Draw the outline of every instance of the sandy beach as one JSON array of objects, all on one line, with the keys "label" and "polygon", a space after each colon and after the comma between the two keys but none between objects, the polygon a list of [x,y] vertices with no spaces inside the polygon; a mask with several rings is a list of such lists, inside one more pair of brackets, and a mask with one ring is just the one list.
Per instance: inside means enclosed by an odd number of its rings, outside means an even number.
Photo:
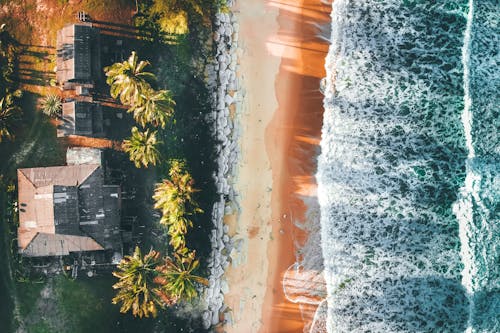
[{"label": "sandy beach", "polygon": [[283,290],[283,275],[296,260],[296,244],[302,244],[307,235],[293,224],[306,222],[307,203],[316,200],[316,185],[314,176],[322,123],[322,96],[319,90],[320,79],[325,76],[324,61],[329,46],[318,37],[319,31],[315,24],[328,23],[331,6],[322,4],[320,0],[284,1],[251,0],[238,2],[235,10],[240,26],[240,66],[238,71],[242,86],[243,101],[239,112],[242,131],[240,140],[241,158],[235,187],[239,195],[239,215],[225,219],[234,238],[241,244],[241,253],[225,273],[229,288],[224,301],[232,311],[231,318],[225,328],[226,332],[250,333],[257,332],[302,332],[306,321],[313,319],[314,307],[291,302],[285,296]]}]

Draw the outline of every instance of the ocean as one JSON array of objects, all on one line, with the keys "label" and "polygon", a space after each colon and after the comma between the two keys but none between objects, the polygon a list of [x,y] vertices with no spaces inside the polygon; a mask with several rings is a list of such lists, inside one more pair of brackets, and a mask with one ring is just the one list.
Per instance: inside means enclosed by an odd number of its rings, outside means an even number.
[{"label": "ocean", "polygon": [[321,219],[321,239],[327,293],[327,332],[500,332],[500,146],[499,142],[500,118],[500,2],[496,0],[335,0],[333,4],[331,45],[326,64],[327,72],[324,121],[317,176]]}]

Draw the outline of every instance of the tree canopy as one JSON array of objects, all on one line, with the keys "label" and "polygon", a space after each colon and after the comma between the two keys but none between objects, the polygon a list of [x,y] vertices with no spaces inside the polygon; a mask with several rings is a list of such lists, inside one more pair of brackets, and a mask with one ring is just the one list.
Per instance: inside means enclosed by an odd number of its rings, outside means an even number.
[{"label": "tree canopy", "polygon": [[110,66],[103,68],[107,77],[106,83],[111,86],[110,93],[113,98],[119,97],[122,104],[130,106],[136,104],[140,98],[140,94],[146,90],[151,88],[151,84],[155,82],[156,78],[153,73],[145,71],[145,68],[151,64],[147,61],[139,61],[136,52],[133,51],[128,60],[120,63],[116,63]]},{"label": "tree canopy", "polygon": [[112,286],[118,291],[112,302],[121,305],[120,311],[124,313],[131,311],[134,316],[144,317],[157,316],[158,308],[173,305],[180,301],[188,301],[197,296],[196,284],[208,284],[206,279],[199,276],[194,273],[199,266],[199,261],[195,259],[195,253],[191,252],[185,256],[174,254],[173,258],[167,257],[162,259],[159,252],[152,250],[143,256],[140,249],[136,247],[133,255],[124,257],[112,274],[120,280]]},{"label": "tree canopy", "polygon": [[155,202],[154,208],[160,210],[162,214],[160,222],[168,228],[168,234],[170,237],[170,244],[175,251],[184,251],[185,243],[185,235],[193,225],[193,223],[190,218],[193,214],[202,212],[197,203],[193,198],[193,194],[198,191],[194,186],[194,180],[190,174],[185,169],[185,164],[178,160],[172,160],[169,172],[169,179],[165,179],[156,186],[153,198]]},{"label": "tree canopy", "polygon": [[164,128],[168,120],[173,116],[175,103],[171,92],[167,90],[161,90],[157,91],[151,88],[147,88],[140,92],[138,102],[129,108],[128,112],[132,112],[137,123],[144,127],[149,123],[156,127],[160,127]]},{"label": "tree canopy", "polygon": [[151,164],[156,165],[160,158],[160,153],[157,146],[160,142],[156,137],[157,131],[152,131],[148,129],[144,131],[140,131],[135,125],[132,129],[130,138],[123,141],[122,147],[129,155],[130,159],[138,169],[142,166],[147,167]]}]

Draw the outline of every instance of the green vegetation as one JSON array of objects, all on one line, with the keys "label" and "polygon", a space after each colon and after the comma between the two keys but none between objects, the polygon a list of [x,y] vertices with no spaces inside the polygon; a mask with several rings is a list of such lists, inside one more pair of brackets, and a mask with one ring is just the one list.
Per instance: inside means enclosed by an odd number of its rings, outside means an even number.
[{"label": "green vegetation", "polygon": [[62,102],[61,98],[57,95],[53,94],[48,95],[42,99],[41,106],[43,113],[50,117],[55,117],[60,116],[60,115],[62,111]]},{"label": "green vegetation", "polygon": [[193,273],[199,266],[199,261],[195,259],[195,252],[193,251],[181,255],[178,253],[173,253],[173,259],[168,256],[165,260],[165,265],[158,267],[158,271],[161,273],[157,279],[157,281],[162,287],[162,291],[166,293],[171,299],[190,300],[197,296],[196,284],[208,285],[207,279],[201,277],[193,274]]},{"label": "green vegetation", "polygon": [[135,25],[142,30],[149,31],[153,34],[154,38],[169,43],[176,39],[175,36],[188,34],[189,30],[189,23],[195,18],[203,18],[205,11],[202,1],[196,0],[149,0],[141,2],[138,12],[135,17]]},{"label": "green vegetation", "polygon": [[139,100],[137,104],[132,106],[129,110],[129,112],[133,112],[134,119],[144,128],[149,123],[156,127],[165,128],[167,122],[172,116],[174,112],[175,101],[173,99],[172,93],[167,90],[162,90],[156,91],[151,88],[147,88],[139,96]]},{"label": "green vegetation", "polygon": [[201,213],[202,211],[194,200],[192,195],[199,190],[194,188],[194,181],[191,175],[185,169],[185,164],[175,159],[172,161],[169,173],[170,179],[164,179],[162,183],[156,184],[155,192],[153,198],[155,201],[154,208],[160,210],[162,214],[160,223],[168,227],[168,234],[170,237],[170,245],[173,247],[174,251],[181,252],[185,251],[185,236],[189,227],[193,227],[193,222],[187,217],[197,213]]},{"label": "green vegetation", "polygon": [[156,79],[153,73],[144,71],[145,67],[149,65],[149,61],[138,61],[138,56],[134,50],[128,60],[121,63],[116,63],[103,69],[107,77],[106,83],[111,86],[110,93],[113,98],[117,98],[119,95],[121,103],[128,106],[132,106],[138,103],[141,94],[152,86],[149,85]]},{"label": "green vegetation", "polygon": [[117,266],[118,271],[113,272],[113,275],[120,280],[112,287],[118,290],[117,295],[112,299],[113,304],[121,304],[120,312],[125,313],[131,310],[134,316],[144,317],[157,316],[157,305],[163,306],[167,297],[161,294],[161,290],[154,281],[159,274],[157,267],[161,262],[160,253],[152,250],[143,257],[140,250],[137,246],[132,256],[125,256]]},{"label": "green vegetation", "polygon": [[7,96],[0,99],[0,144],[3,139],[13,140],[14,138],[13,129],[21,118],[22,112],[20,107],[14,104],[14,99],[13,95],[9,94]]},{"label": "green vegetation", "polygon": [[134,18],[135,25],[142,31],[147,31],[151,37],[149,39],[154,42],[159,42],[169,44],[176,43],[188,34],[194,30],[199,30],[204,27],[210,26],[210,19],[216,11],[229,12],[226,0],[143,0],[138,3],[138,11]]},{"label": "green vegetation", "polygon": [[[140,60],[134,50],[128,60],[121,63],[116,63],[103,69],[107,77],[107,84],[110,85],[110,93],[113,98],[119,98],[123,104],[129,106],[128,112],[133,114],[134,118],[138,124],[145,128],[149,124],[156,127],[160,127],[164,128],[167,122],[173,116],[175,103],[171,92],[167,90],[161,90],[157,91],[152,88],[152,84],[155,84],[156,78],[154,74],[143,70],[151,64],[147,61]],[[151,164],[156,165],[160,158],[160,155],[157,147],[160,142],[156,137],[157,132],[147,129],[141,133],[137,127],[133,127],[131,137],[123,142],[123,147],[137,168],[142,166],[147,167]]]},{"label": "green vegetation", "polygon": [[202,1],[196,0],[153,0],[150,8],[149,9],[149,17],[153,16],[163,32],[167,34],[186,34],[189,30],[188,24],[189,16],[197,15],[202,17],[204,14],[204,9],[202,6]]},{"label": "green vegetation", "polygon": [[[152,249],[143,257],[138,246],[132,256],[127,256],[121,261],[113,275],[120,280],[112,287],[119,290],[113,300],[113,304],[121,304],[121,312],[131,311],[134,316],[142,317],[157,316],[158,307],[164,308],[180,301],[189,301],[197,295],[196,284],[207,284],[206,280],[192,273],[199,267],[199,261],[195,257],[195,252],[186,248],[186,234],[193,225],[191,216],[202,211],[193,198],[194,193],[198,191],[194,187],[194,180],[186,170],[185,162],[175,159],[170,162],[169,177],[156,185],[154,196],[155,203],[154,208],[163,212],[159,223],[166,226],[170,244],[174,252],[172,257],[160,259],[160,253]],[[145,129],[141,131],[134,125],[131,137],[123,141],[123,147],[137,168],[156,165],[160,159],[157,136],[158,131],[147,127],[149,126],[164,128],[174,114],[174,101],[171,91],[153,89],[156,79],[155,75],[144,70],[150,63],[146,61],[139,61],[137,54],[133,51],[127,62],[117,63],[105,68],[107,79],[112,97],[120,98],[121,102],[129,107],[128,112],[133,113],[135,121]]]},{"label": "green vegetation", "polygon": [[160,158],[160,154],[158,150],[157,146],[159,142],[156,137],[156,131],[151,131],[148,129],[143,132],[139,131],[138,127],[132,127],[132,136],[128,139],[124,140],[123,145],[124,150],[129,154],[131,162],[132,160],[137,168],[139,168],[142,166],[147,167],[151,164],[156,165]]},{"label": "green vegetation", "polygon": [[17,99],[22,95],[20,90],[18,90],[14,81],[15,64],[17,55],[16,45],[17,43],[6,29],[6,25],[2,24],[0,27],[0,68],[1,72],[0,83],[0,144],[4,139],[13,140],[15,136],[14,133],[14,129],[22,116],[22,111],[18,104]]},{"label": "green vegetation", "polygon": [[192,273],[200,265],[193,252],[182,258],[176,253],[173,260],[170,256],[162,259],[159,252],[151,250],[146,255],[142,256],[140,249],[136,247],[133,255],[124,257],[113,274],[119,281],[112,286],[119,291],[113,299],[113,304],[121,304],[120,312],[125,313],[131,310],[134,316],[144,317],[157,316],[158,307],[170,306],[175,304],[182,299],[189,300],[197,295],[195,283],[207,284],[207,280]]},{"label": "green vegetation", "polygon": [[[161,31],[160,37],[138,47],[138,51],[155,65],[154,73],[159,77],[146,85],[154,90],[143,89],[139,94],[131,94],[130,101],[138,97],[138,102],[128,104],[141,132],[156,132],[157,141],[167,142],[156,147],[165,162],[178,157],[190,166],[189,171],[203,187],[204,193],[198,200],[206,211],[211,203],[211,137],[201,114],[210,108],[209,96],[203,82],[203,65],[212,54],[205,44],[211,33],[209,26],[213,4],[220,1],[202,0],[203,16],[192,7],[185,6],[188,29],[186,34],[173,36]],[[26,274],[29,263],[17,256],[15,216],[0,216],[3,228],[1,238],[6,247],[0,253],[6,264],[0,274],[0,295],[5,305],[0,311],[0,326],[7,332],[22,330],[29,332],[123,332],[147,332],[163,330],[176,332],[181,331],[178,320],[171,315],[171,311],[163,311],[159,320],[134,319],[132,315],[119,315],[119,307],[110,305],[110,301],[116,291],[109,287],[116,282],[110,274],[73,281],[62,276],[44,279]],[[55,56],[55,34],[63,25],[74,20],[74,7],[66,5],[66,0],[42,1],[40,6],[35,0],[26,0],[21,6],[11,1],[3,1],[8,6],[2,19],[9,23],[10,31],[23,45],[13,43],[11,50],[21,53],[21,58],[9,56],[12,61],[4,62],[6,53],[1,54],[1,73],[14,73],[17,63],[30,74],[9,76],[10,80],[0,80],[0,93],[9,85],[15,106],[20,105],[25,113],[15,113],[18,120],[10,129],[15,135],[15,141],[4,140],[0,145],[0,155],[4,160],[0,167],[5,183],[0,182],[0,200],[2,213],[12,212],[12,203],[5,200],[7,187],[16,183],[16,168],[58,165],[65,164],[65,144],[56,138],[54,124],[36,107],[40,98],[55,90],[47,86],[54,76]],[[170,272],[162,283],[168,282],[167,295],[176,295],[179,303],[196,296],[196,285],[207,282],[202,277],[196,278],[196,270],[203,271],[193,251],[187,250],[186,243],[201,256],[208,250],[205,240],[208,236],[206,224],[197,223],[202,217],[187,215],[193,227],[186,238],[182,233],[183,253],[171,254],[168,266],[166,257],[158,267],[169,267],[164,273]],[[128,25],[133,4],[130,0],[84,0],[78,5],[97,21]],[[147,174],[147,181],[140,190],[151,190],[154,180],[150,175],[157,175],[157,183],[164,177],[173,182],[168,173],[169,165],[158,160],[157,167],[147,172],[137,170],[138,174]],[[164,254],[169,243],[164,238],[145,235],[142,240],[146,249],[152,244]],[[145,224],[150,223],[151,217],[143,212],[148,209],[141,207],[138,216],[145,217]],[[18,81],[25,94],[17,100],[15,94]],[[61,14],[46,19],[48,11]],[[139,4],[149,6],[153,1],[141,0]],[[165,45],[164,40],[175,40],[175,44]],[[48,286],[51,293],[50,299],[45,296]],[[183,111],[173,114],[174,107]],[[1,34],[2,46],[6,35]],[[151,24],[158,26],[156,18]],[[149,71],[147,63],[143,72]],[[12,192],[14,202],[17,194]],[[13,315],[13,309],[20,312]]]},{"label": "green vegetation", "polygon": [[12,91],[13,85],[13,75],[15,71],[15,64],[17,56],[17,43],[15,39],[9,33],[5,24],[1,24],[0,27],[0,66],[1,74],[0,89],[0,93],[4,96]]}]

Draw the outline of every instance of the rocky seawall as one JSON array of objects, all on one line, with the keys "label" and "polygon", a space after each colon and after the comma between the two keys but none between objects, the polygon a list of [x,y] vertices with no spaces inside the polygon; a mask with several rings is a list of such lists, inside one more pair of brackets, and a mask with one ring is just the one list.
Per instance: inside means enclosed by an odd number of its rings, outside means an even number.
[{"label": "rocky seawall", "polygon": [[[238,161],[239,153],[238,139],[240,130],[236,115],[240,107],[239,84],[237,76],[238,58],[238,38],[239,26],[233,13],[221,11],[215,16],[213,37],[214,45],[214,61],[206,69],[206,76],[209,89],[212,94],[213,110],[208,116],[208,120],[212,125],[213,134],[216,139],[217,163],[217,170],[213,175],[217,189],[218,199],[213,206],[212,215],[213,228],[210,237],[212,252],[208,260],[209,276],[209,285],[205,291],[205,309],[202,315],[204,328],[209,328],[219,324],[221,315],[226,309],[224,302],[224,294],[228,289],[227,283],[223,278],[224,273],[230,262],[229,255],[234,246],[223,220],[225,214],[231,214],[235,205],[235,192],[232,186]],[[235,0],[228,0],[227,5],[230,9],[234,4]]]}]

